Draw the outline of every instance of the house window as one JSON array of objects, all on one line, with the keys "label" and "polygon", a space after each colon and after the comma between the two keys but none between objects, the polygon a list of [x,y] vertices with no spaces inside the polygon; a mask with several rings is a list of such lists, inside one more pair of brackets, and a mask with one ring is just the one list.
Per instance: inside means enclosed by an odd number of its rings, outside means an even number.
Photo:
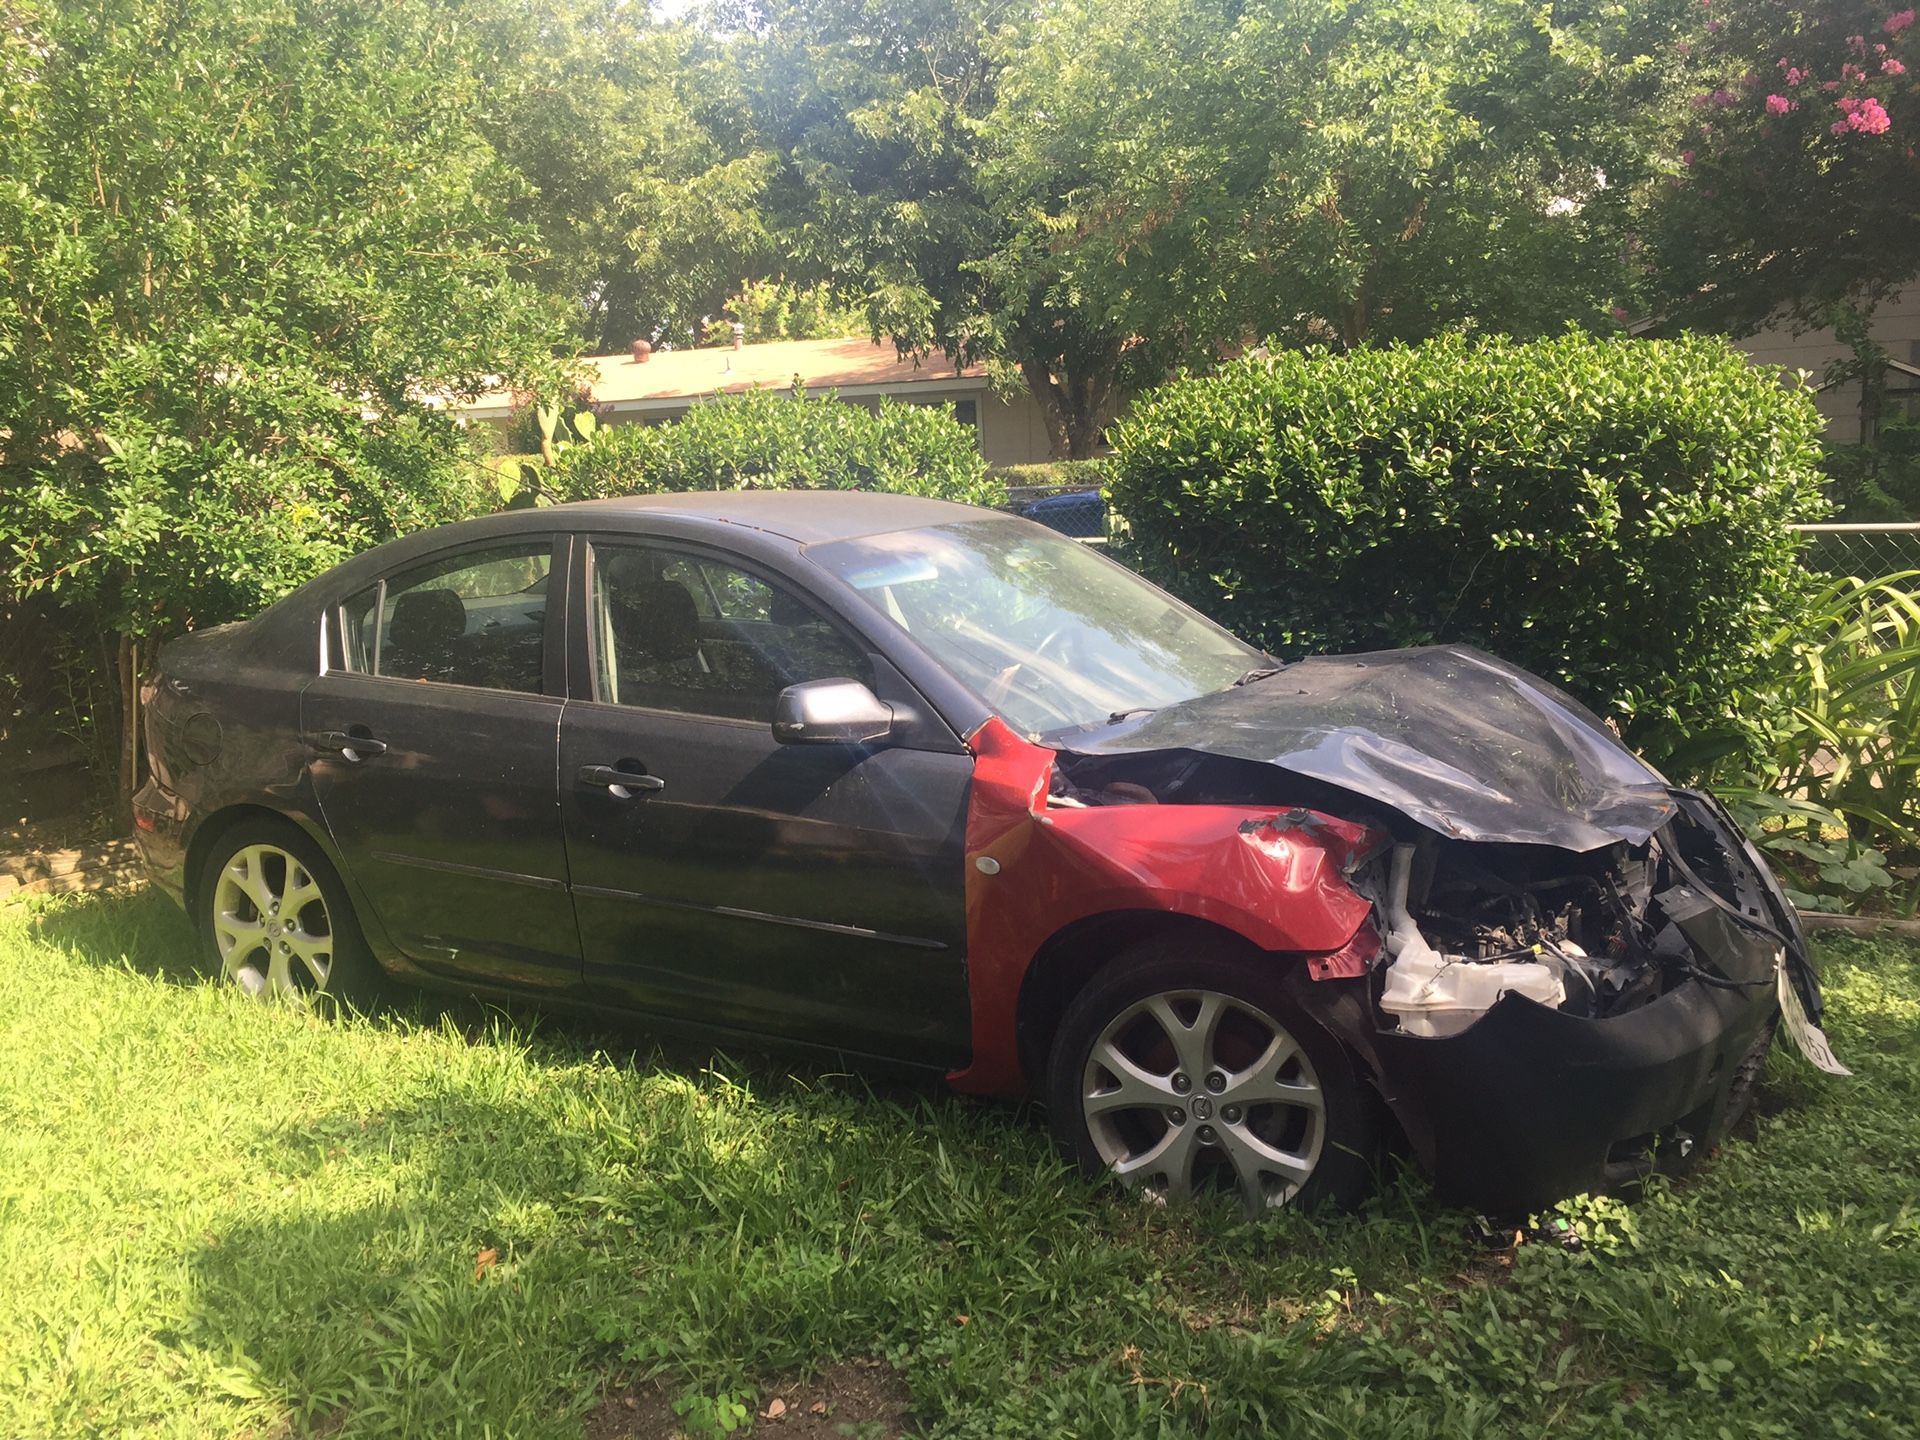
[{"label": "house window", "polygon": [[922,406],[950,408],[956,420],[964,425],[977,430],[979,422],[977,400],[972,398],[942,398],[911,398],[906,403]]}]

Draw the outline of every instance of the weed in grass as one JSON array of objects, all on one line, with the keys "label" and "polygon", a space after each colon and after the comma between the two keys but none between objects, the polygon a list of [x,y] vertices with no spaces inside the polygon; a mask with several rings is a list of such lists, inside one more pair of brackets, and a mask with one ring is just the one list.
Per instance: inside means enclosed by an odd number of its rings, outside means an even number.
[{"label": "weed in grass", "polygon": [[1703,1434],[1883,1437],[1911,1434],[1920,1392],[1920,951],[1853,939],[1826,946],[1832,1034],[1858,1075],[1833,1082],[1776,1053],[1756,1117],[1694,1181],[1658,1188],[1630,1211],[1591,1201],[1565,1211],[1595,1239],[1580,1255],[1534,1244],[1503,1252],[1400,1173],[1358,1215],[1245,1218],[1232,1206],[1167,1209],[1088,1186],[1058,1162],[1031,1112],[774,1062],[669,1050],[569,1022],[425,1001],[339,1022],[257,1005],[197,978],[186,926],[158,896],[85,899],[0,918],[0,1344],[0,1434],[210,1436],[271,1434],[579,1436],[613,1382],[665,1386],[684,1430],[724,1399],[769,1435],[768,1401],[855,1357],[881,1357],[905,1380],[918,1430],[936,1436]]}]

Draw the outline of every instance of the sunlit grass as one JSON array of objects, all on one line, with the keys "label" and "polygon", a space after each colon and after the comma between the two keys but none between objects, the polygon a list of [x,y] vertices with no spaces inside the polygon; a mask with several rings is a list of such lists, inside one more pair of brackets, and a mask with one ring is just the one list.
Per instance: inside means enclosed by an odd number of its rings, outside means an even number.
[{"label": "sunlit grass", "polygon": [[185,923],[157,896],[76,901],[0,924],[0,1435],[573,1435],[607,1375],[659,1376],[672,1390],[735,1393],[848,1356],[884,1356],[905,1372],[923,1429],[941,1435],[1311,1434],[1909,1435],[1920,1406],[1920,970],[1915,950],[1848,940],[1827,947],[1832,1035],[1858,1078],[1834,1082],[1776,1054],[1757,1121],[1698,1178],[1633,1208],[1580,1211],[1598,1241],[1580,1258],[1534,1244],[1506,1259],[1406,1180],[1354,1218],[1165,1211],[1085,1187],[1054,1160],[1037,1115],[766,1060],[727,1061],[556,1021],[421,1004],[377,1020],[330,1021],[255,1005],[197,978]]}]

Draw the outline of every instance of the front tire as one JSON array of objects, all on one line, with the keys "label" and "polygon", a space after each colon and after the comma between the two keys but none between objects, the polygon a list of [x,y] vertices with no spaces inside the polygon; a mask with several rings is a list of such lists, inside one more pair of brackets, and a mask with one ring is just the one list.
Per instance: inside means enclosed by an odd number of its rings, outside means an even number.
[{"label": "front tire", "polygon": [[1381,1137],[1349,1052],[1287,994],[1275,969],[1288,961],[1177,942],[1149,942],[1128,952],[1100,973],[1071,1001],[1054,1040],[1047,1075],[1050,1120],[1056,1137],[1089,1176],[1107,1175],[1170,1201],[1210,1192],[1233,1192],[1251,1214],[1286,1205],[1349,1207],[1370,1191]]},{"label": "front tire", "polygon": [[259,999],[315,1006],[343,1003],[365,1009],[378,999],[380,972],[367,948],[339,877],[321,849],[292,823],[263,817],[242,822],[220,836],[199,875],[195,896],[195,921],[216,976]]}]

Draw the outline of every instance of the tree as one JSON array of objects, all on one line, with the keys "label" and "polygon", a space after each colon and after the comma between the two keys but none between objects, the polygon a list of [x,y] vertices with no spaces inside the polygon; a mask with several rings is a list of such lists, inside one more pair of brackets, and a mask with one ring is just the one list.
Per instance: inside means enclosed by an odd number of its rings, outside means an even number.
[{"label": "tree", "polygon": [[[242,616],[354,549],[473,504],[470,448],[443,408],[445,397],[475,394],[500,380],[532,386],[556,382],[560,318],[527,278],[541,257],[531,230],[506,214],[516,182],[471,121],[480,88],[462,26],[432,0],[95,0],[87,5],[15,6],[0,45],[0,485],[0,569],[15,592],[54,592],[75,645],[111,654],[112,696],[131,697],[147,641],[181,627]],[[133,713],[126,705],[121,776],[131,780]]]},{"label": "tree", "polygon": [[768,198],[774,234],[808,273],[865,293],[874,331],[1017,375],[1043,406],[1060,454],[1088,454],[1127,395],[1185,363],[1208,363],[1261,337],[1345,345],[1427,335],[1461,324],[1533,336],[1575,322],[1605,327],[1647,284],[1630,232],[1670,156],[1675,110],[1660,102],[1676,82],[1681,0],[1636,6],[1456,0],[1069,0],[1024,10],[984,0],[760,0],[727,11],[761,142],[783,161]]},{"label": "tree", "polygon": [[600,353],[622,349],[638,338],[688,343],[729,295],[739,278],[774,266],[762,200],[776,163],[748,137],[741,97],[710,39],[684,24],[655,24],[646,6],[623,0],[550,0],[536,8],[518,0],[454,0],[454,9],[471,29],[483,85],[473,122],[526,184],[510,204],[513,216],[538,229],[549,255],[537,275],[543,287],[567,300],[582,341]]},{"label": "tree", "polygon": [[1676,5],[1538,4],[1512,0],[1067,0],[1040,11],[1011,46],[992,121],[991,191],[1019,222],[1025,244],[1008,247],[1038,289],[1061,295],[1176,358],[1200,362],[1259,338],[1343,346],[1428,336],[1457,326],[1534,337],[1573,323],[1605,328],[1645,283],[1631,234],[1659,175],[1674,122],[1659,101],[1676,83]]},{"label": "tree", "polygon": [[866,316],[840,302],[825,284],[803,286],[781,279],[748,280],[723,304],[721,316],[708,322],[702,339],[709,347],[732,344],[735,324],[742,326],[742,338],[748,343],[782,340],[825,339],[859,336],[867,332]]},{"label": "tree", "polygon": [[1672,320],[1744,332],[1781,315],[1806,327],[1834,323],[1865,336],[1864,313],[1920,273],[1920,54],[1914,8],[1875,0],[1836,0],[1814,7],[1780,0],[1717,0],[1702,7],[1686,45],[1693,69],[1687,129],[1676,145],[1675,176],[1657,240]]}]

